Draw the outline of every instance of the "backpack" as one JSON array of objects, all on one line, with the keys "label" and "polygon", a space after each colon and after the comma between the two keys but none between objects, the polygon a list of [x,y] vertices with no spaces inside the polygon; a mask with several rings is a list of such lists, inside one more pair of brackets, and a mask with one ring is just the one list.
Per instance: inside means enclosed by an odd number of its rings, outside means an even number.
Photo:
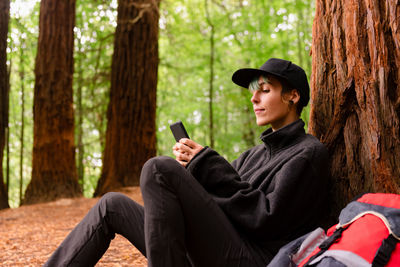
[{"label": "backpack", "polygon": [[339,218],[339,223],[333,226],[326,232],[321,228],[317,228],[312,232],[301,237],[289,243],[280,249],[278,253],[269,264],[268,267],[292,267],[315,266],[321,267],[330,266],[338,267],[351,266],[360,267],[367,266],[378,267],[385,266],[389,267],[400,266],[400,195],[379,193],[368,193],[349,203],[341,212]]}]

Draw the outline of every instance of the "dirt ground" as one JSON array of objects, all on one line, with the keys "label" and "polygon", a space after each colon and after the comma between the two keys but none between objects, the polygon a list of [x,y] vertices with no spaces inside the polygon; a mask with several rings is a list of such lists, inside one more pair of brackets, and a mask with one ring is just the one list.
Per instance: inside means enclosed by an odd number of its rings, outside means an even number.
[{"label": "dirt ground", "polygon": [[[0,212],[0,266],[42,266],[51,254],[73,228],[84,216],[91,207],[96,203],[98,199],[77,198],[75,199],[63,199],[49,203],[24,206],[18,208],[2,210]],[[147,266],[147,261],[134,246],[121,236],[117,235],[111,244],[108,250],[101,260],[96,266]],[[122,192],[138,202],[142,203],[140,189],[136,187],[125,188]]]}]

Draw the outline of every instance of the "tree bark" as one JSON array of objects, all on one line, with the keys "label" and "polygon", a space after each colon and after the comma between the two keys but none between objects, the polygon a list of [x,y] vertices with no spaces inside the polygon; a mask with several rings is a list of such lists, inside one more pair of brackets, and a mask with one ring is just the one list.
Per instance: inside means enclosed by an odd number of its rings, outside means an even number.
[{"label": "tree bark", "polygon": [[74,35],[73,30],[75,23],[75,0],[56,1],[48,0],[42,0],[40,12],[38,49],[35,66],[34,111],[34,137],[32,167],[32,177],[25,194],[24,205],[39,202],[50,201],[60,198],[81,196],[76,170],[74,138],[74,119],[72,86],[73,68],[73,55]]},{"label": "tree bark", "polygon": [[8,101],[9,83],[7,67],[7,41],[9,18],[10,4],[10,0],[2,0],[0,3],[0,209],[4,209],[9,207],[8,200],[8,193],[5,186],[3,178],[3,154],[4,150],[6,133],[6,129],[8,126]]},{"label": "tree bark", "polygon": [[328,148],[331,158],[332,189],[331,204],[333,217],[357,194],[365,192],[383,192],[400,193],[400,127],[400,2],[396,0],[343,0],[339,1],[316,0],[316,14],[313,27],[312,61],[312,103],[310,117],[309,131],[320,139]]},{"label": "tree bark", "polygon": [[94,195],[98,196],[120,187],[138,185],[142,166],[148,159],[156,155],[156,131],[155,126],[157,74],[158,62],[158,28],[159,12],[158,8],[159,2],[154,0],[139,1],[121,0],[118,3],[118,18],[115,36],[114,51],[112,63],[110,98],[107,115],[108,119],[105,149],[103,155],[103,164],[102,173],[95,191]]}]

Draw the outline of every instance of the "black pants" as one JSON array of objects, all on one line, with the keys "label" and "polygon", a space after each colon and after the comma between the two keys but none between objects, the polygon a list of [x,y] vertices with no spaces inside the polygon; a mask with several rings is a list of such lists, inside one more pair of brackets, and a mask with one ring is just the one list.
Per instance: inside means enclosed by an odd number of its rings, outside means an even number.
[{"label": "black pants", "polygon": [[226,216],[213,199],[186,169],[177,163],[174,159],[167,157],[159,157],[149,160],[143,167],[140,182],[144,203],[144,207],[120,193],[106,193],[66,238],[49,259],[44,266],[94,266],[105,252],[116,233],[123,235],[148,259],[148,266],[189,266],[188,257],[194,266],[262,266],[266,265],[241,238]]}]

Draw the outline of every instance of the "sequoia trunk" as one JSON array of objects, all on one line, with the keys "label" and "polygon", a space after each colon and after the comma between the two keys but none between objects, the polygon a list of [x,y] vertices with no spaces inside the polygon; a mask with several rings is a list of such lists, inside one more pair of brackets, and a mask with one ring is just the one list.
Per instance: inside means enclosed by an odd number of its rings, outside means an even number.
[{"label": "sequoia trunk", "polygon": [[25,194],[24,204],[55,200],[64,197],[75,197],[81,195],[76,172],[74,137],[74,119],[72,86],[73,66],[73,53],[74,35],[73,31],[75,20],[75,0],[56,1],[48,0],[41,0],[38,49],[35,68],[34,109],[34,138],[32,168],[32,177]]},{"label": "sequoia trunk", "polygon": [[344,0],[338,1],[316,0],[316,14],[313,27],[312,61],[312,104],[309,127],[309,131],[321,139],[328,147],[331,158],[332,190],[332,215],[336,216],[338,211],[356,195],[365,192],[385,192],[400,193],[400,78],[400,2],[396,0]]},{"label": "sequoia trunk", "polygon": [[102,173],[95,192],[95,196],[101,195],[118,187],[138,185],[141,169],[146,160],[156,155],[156,135],[155,126],[156,104],[157,71],[158,65],[158,22],[159,18],[158,3],[152,0],[140,1],[120,0],[118,6],[118,15],[112,64],[110,99],[107,116],[108,120],[105,149],[103,156],[103,164]]},{"label": "sequoia trunk", "polygon": [[3,154],[5,143],[6,129],[8,126],[8,101],[9,83],[7,67],[7,52],[6,54],[7,43],[8,27],[9,21],[10,1],[8,0],[2,0],[0,3],[0,209],[8,208],[8,193],[4,183],[3,172]]}]

